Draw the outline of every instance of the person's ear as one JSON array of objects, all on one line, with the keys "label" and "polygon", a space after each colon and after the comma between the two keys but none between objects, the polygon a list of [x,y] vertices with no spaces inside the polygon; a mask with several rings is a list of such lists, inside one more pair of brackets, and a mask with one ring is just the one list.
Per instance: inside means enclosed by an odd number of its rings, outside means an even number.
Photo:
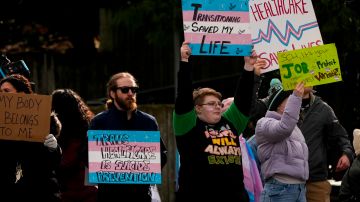
[{"label": "person's ear", "polygon": [[110,97],[113,99],[115,99],[115,92],[111,90],[110,91]]},{"label": "person's ear", "polygon": [[202,110],[201,111],[201,106],[197,105],[195,105],[195,110],[197,114],[200,114]]}]

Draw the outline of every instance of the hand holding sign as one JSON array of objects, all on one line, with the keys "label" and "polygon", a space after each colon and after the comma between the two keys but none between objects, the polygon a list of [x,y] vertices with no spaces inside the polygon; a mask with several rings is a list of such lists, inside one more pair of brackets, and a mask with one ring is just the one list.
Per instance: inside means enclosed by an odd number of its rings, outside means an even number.
[{"label": "hand holding sign", "polygon": [[253,50],[250,56],[245,56],[244,58],[245,66],[244,64],[244,69],[248,71],[252,71],[254,69],[254,65],[256,62],[258,57],[255,51]]},{"label": "hand holding sign", "polygon": [[44,146],[45,146],[50,150],[48,151],[52,151],[56,150],[57,146],[58,146],[57,141],[57,140],[53,134],[49,134],[49,135],[45,137]]},{"label": "hand holding sign", "polygon": [[303,97],[304,93],[304,82],[299,82],[296,86],[293,92],[294,92],[294,94],[298,97]]},{"label": "hand holding sign", "polygon": [[267,64],[265,59],[263,59],[259,58],[255,50],[253,50],[251,56],[245,56],[244,58],[245,66],[244,64],[244,69],[248,71],[254,71],[255,75],[260,76],[261,72],[261,69],[265,68],[265,67]]},{"label": "hand holding sign", "polygon": [[180,50],[181,54],[181,61],[186,62],[188,62],[188,60],[191,54],[191,48],[189,46],[190,43],[186,41],[184,41],[182,45]]}]

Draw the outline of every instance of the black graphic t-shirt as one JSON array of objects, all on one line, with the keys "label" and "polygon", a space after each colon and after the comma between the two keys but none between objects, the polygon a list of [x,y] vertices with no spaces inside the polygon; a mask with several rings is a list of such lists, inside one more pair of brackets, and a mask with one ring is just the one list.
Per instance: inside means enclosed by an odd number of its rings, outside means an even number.
[{"label": "black graphic t-shirt", "polygon": [[[179,187],[179,192],[192,193],[203,190],[212,190],[207,194],[213,194],[217,192],[220,194],[227,193],[227,198],[242,199],[240,198],[246,197],[243,181],[243,175],[241,163],[241,152],[239,142],[239,135],[232,123],[227,120],[226,118],[222,117],[221,121],[215,125],[210,125],[203,122],[199,119],[196,120],[196,126],[191,129],[188,133],[176,137],[177,145],[180,156]],[[234,200],[237,201],[245,201],[243,200]]]},{"label": "black graphic t-shirt", "polygon": [[235,93],[234,101],[230,106],[223,114],[220,121],[214,125],[203,122],[198,117],[195,111],[192,94],[193,90],[192,85],[192,79],[191,66],[185,62],[181,62],[178,74],[178,82],[177,95],[175,103],[175,110],[173,116],[173,126],[176,139],[177,148],[180,156],[180,165],[178,179],[178,189],[176,197],[176,201],[193,201],[194,196],[201,197],[202,201],[230,201],[234,202],[241,201],[250,201],[244,187],[240,145],[239,140],[239,136],[244,130],[247,125],[251,106],[253,81],[254,76],[252,72],[248,72],[244,71],[238,82]]}]

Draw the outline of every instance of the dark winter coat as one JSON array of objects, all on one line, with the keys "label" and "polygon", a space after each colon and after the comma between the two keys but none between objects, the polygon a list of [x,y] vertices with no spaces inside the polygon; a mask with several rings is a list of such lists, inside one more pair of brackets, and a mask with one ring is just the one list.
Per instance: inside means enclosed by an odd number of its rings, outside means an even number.
[{"label": "dark winter coat", "polygon": [[360,201],[360,155],[354,159],[354,160],[350,168],[348,169],[343,177],[339,193],[339,197],[340,201],[345,202],[351,202]]}]

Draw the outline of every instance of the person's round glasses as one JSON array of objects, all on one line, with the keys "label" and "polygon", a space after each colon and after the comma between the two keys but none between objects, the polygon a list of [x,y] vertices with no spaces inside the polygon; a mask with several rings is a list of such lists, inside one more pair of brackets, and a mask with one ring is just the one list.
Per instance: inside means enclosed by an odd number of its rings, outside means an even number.
[{"label": "person's round glasses", "polygon": [[133,94],[137,93],[139,89],[139,87],[130,87],[124,86],[126,87],[116,87],[115,90],[119,90],[123,93],[125,94],[129,92],[130,89]]},{"label": "person's round glasses", "polygon": [[198,104],[201,106],[205,105],[210,106],[215,108],[217,106],[221,107],[220,108],[224,107],[224,104],[221,102],[208,102],[210,103]]}]

